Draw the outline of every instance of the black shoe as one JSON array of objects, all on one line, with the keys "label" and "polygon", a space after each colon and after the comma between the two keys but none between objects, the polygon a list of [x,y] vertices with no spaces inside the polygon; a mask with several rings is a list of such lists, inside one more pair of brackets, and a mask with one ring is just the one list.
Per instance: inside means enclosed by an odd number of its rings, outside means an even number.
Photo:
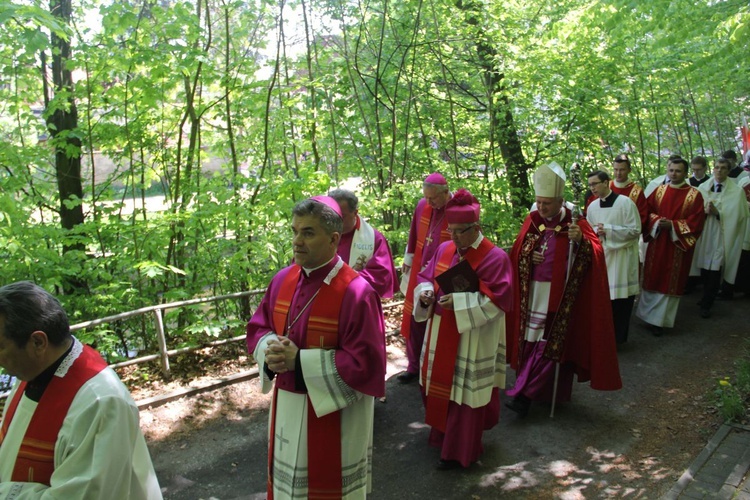
[{"label": "black shoe", "polygon": [[528,398],[522,396],[518,396],[512,400],[505,402],[505,406],[511,410],[515,412],[522,418],[527,416],[531,402]]},{"label": "black shoe", "polygon": [[443,470],[441,471],[457,469],[463,468],[460,462],[456,460],[448,460],[440,459],[436,466],[437,470]]},{"label": "black shoe", "polygon": [[729,301],[733,300],[733,294],[726,293],[722,292],[723,293],[719,293],[716,297],[716,300],[725,301]]},{"label": "black shoe", "polygon": [[402,384],[406,384],[410,383],[418,378],[418,374],[417,373],[405,371],[397,376],[398,381]]},{"label": "black shoe", "polygon": [[661,337],[663,334],[663,328],[659,326],[653,325],[649,325],[649,328],[652,334],[656,337]]},{"label": "black shoe", "polygon": [[705,308],[701,308],[700,313],[701,318],[707,319],[711,317],[711,313],[710,309]]}]

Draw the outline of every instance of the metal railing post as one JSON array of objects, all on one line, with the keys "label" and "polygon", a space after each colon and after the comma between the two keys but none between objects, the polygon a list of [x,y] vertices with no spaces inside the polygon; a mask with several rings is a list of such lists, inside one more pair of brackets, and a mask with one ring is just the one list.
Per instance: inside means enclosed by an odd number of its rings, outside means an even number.
[{"label": "metal railing post", "polygon": [[157,338],[159,346],[160,355],[162,371],[163,374],[166,379],[171,379],[171,373],[164,329],[164,326],[161,309],[154,309],[156,324]]}]

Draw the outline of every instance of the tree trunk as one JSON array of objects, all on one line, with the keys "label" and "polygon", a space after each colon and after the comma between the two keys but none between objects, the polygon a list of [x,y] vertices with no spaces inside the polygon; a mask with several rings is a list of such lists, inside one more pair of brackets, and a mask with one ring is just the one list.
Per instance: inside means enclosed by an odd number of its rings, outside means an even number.
[{"label": "tree trunk", "polygon": [[479,62],[484,74],[484,80],[490,112],[490,127],[492,135],[492,142],[498,145],[505,165],[511,189],[511,201],[515,217],[520,217],[526,214],[533,200],[528,179],[528,172],[531,167],[524,156],[518,131],[515,125],[509,96],[507,91],[503,72],[499,66],[497,49],[482,35],[481,24],[483,4],[472,0],[457,0],[456,6],[464,12],[466,23],[477,28],[476,37],[476,48]]},{"label": "tree trunk", "polygon": [[[82,203],[83,194],[81,174],[81,140],[75,134],[78,124],[78,116],[73,91],[72,71],[66,66],[71,54],[71,47],[69,39],[62,39],[53,30],[51,34],[52,56],[52,96],[45,94],[45,102],[47,126],[51,136],[55,154],[55,166],[60,204],[60,217],[62,227],[68,231],[84,223],[84,217]],[[71,0],[50,0],[50,13],[60,20],[60,24],[70,25],[72,11]],[[64,255],[73,252],[85,253],[85,244],[79,237],[72,240],[66,238],[62,245]],[[75,277],[67,277],[64,286],[66,294],[88,289],[85,280]],[[43,74],[46,78],[46,69],[43,58]]]}]

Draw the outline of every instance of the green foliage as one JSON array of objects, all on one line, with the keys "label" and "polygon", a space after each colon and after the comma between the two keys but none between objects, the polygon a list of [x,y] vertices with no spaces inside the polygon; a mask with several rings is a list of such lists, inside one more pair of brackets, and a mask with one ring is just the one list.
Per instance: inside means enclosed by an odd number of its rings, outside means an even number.
[{"label": "green foliage", "polygon": [[729,377],[726,377],[719,381],[719,386],[716,391],[717,404],[720,414],[724,420],[728,422],[737,421],[743,417],[746,413],[745,401],[743,396],[738,389],[729,382]]},{"label": "green foliage", "polygon": [[[566,1],[457,2],[453,1],[356,3],[328,0],[299,5],[238,0],[230,2],[140,4],[83,0],[75,3],[71,26],[64,26],[40,4],[26,5],[0,0],[0,241],[4,280],[32,279],[61,296],[75,323],[163,302],[265,287],[271,275],[291,261],[290,211],[296,201],[355,180],[362,214],[387,236],[399,265],[424,175],[438,170],[447,176],[453,188],[467,187],[481,199],[483,231],[502,246],[511,246],[531,191],[523,182],[534,167],[553,159],[567,168],[577,160],[585,170],[608,167],[615,153],[630,151],[638,177],[645,181],[664,169],[664,158],[671,153],[712,155],[735,146],[735,129],[748,113],[748,81],[740,71],[745,56],[750,10],[744,1]],[[228,333],[247,319],[249,303],[242,300],[170,313],[167,329],[170,341],[188,343]],[[153,318],[144,317],[81,332],[116,360],[130,348],[155,350]],[[51,60],[49,32],[72,41],[74,51],[63,63],[76,73],[76,83],[68,90],[46,89],[39,71],[40,50]],[[81,156],[83,196],[59,199],[53,146],[69,157]],[[53,137],[45,121],[54,110],[70,111],[71,98],[78,108],[78,127]],[[83,207],[85,221],[69,231],[60,228],[60,208]],[[298,32],[277,23],[304,15],[308,20]],[[76,280],[87,285],[70,292],[65,285]],[[700,29],[677,29],[694,24],[700,18]]]}]

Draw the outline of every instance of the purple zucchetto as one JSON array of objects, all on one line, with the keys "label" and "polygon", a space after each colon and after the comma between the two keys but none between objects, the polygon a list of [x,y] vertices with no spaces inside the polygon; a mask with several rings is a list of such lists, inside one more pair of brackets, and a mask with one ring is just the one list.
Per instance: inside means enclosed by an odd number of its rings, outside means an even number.
[{"label": "purple zucchetto", "polygon": [[424,182],[427,183],[437,185],[447,185],[447,181],[443,175],[437,172],[433,172],[435,173],[430,174],[425,178]]},{"label": "purple zucchetto", "polygon": [[321,195],[311,197],[309,199],[322,204],[332,209],[337,215],[343,219],[343,215],[340,207],[337,201],[333,198],[329,196]]}]

